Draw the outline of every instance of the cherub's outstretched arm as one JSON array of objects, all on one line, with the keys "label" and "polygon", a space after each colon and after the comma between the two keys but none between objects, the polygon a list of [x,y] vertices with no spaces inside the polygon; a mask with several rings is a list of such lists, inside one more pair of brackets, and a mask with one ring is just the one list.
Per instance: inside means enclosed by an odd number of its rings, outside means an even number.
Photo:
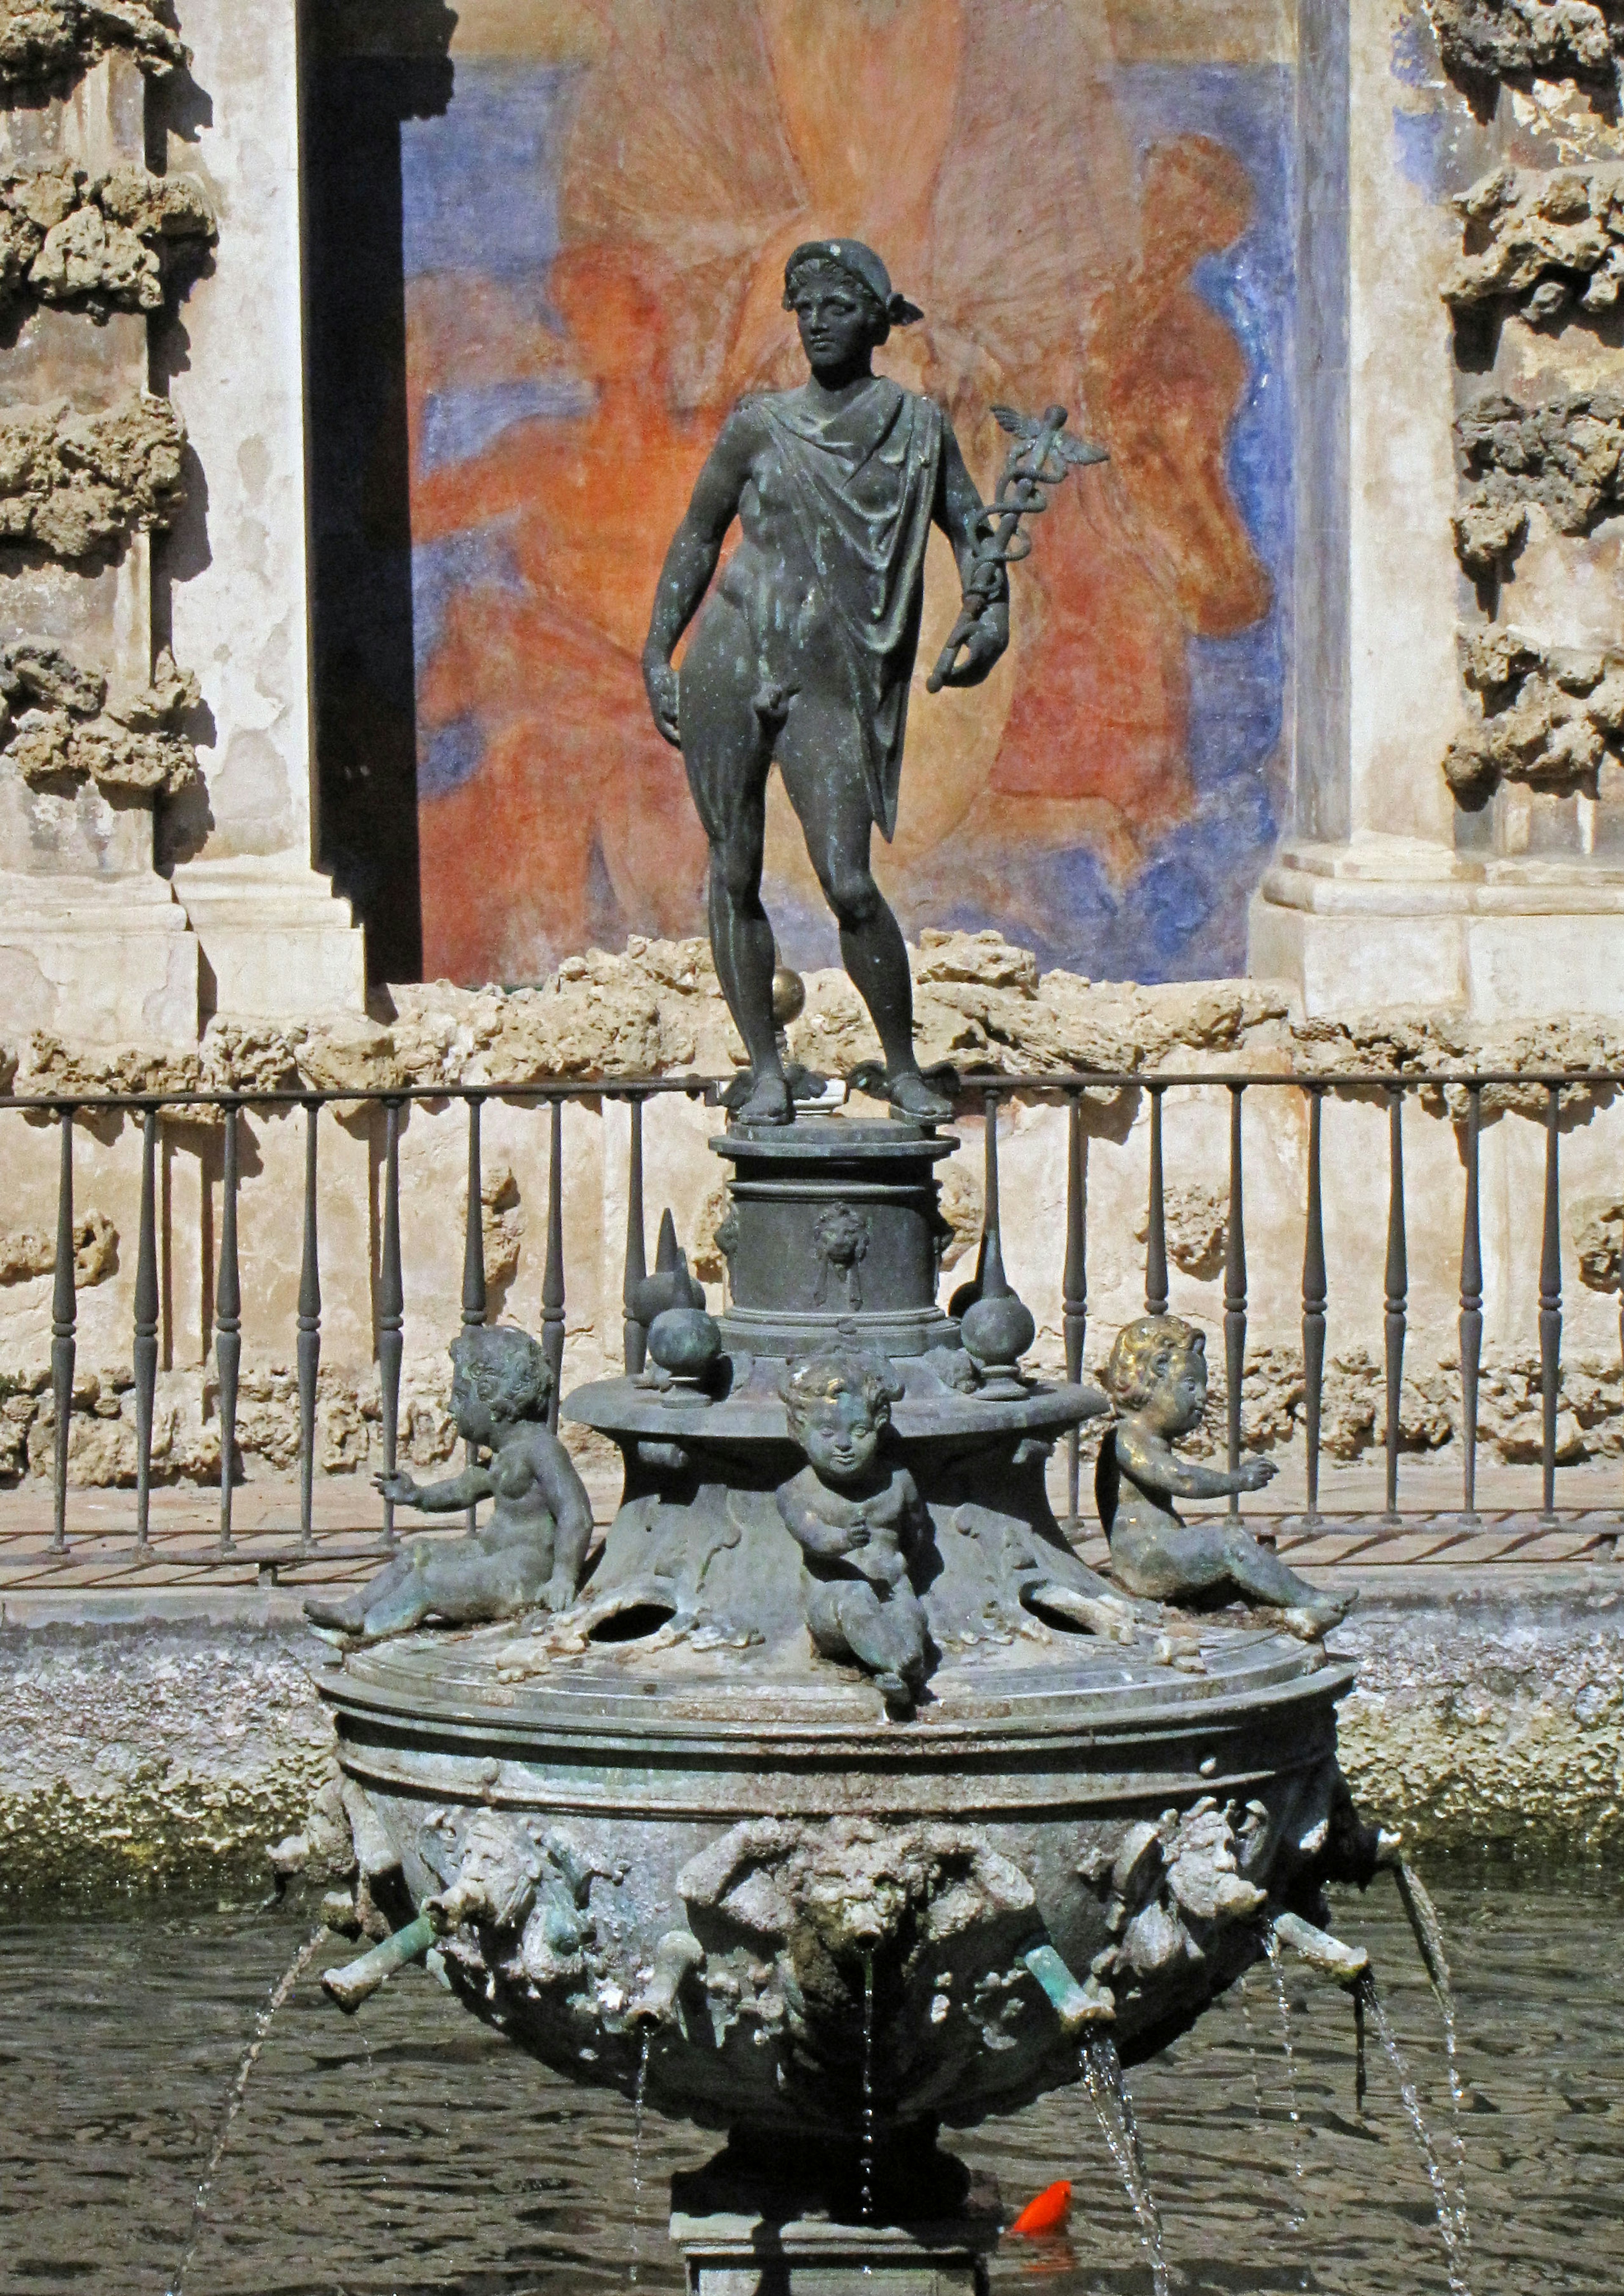
[{"label": "cherub's outstretched arm", "polygon": [[1121,1474],[1149,1494],[1195,1499],[1222,1496],[1260,1488],[1275,1473],[1274,1462],[1260,1457],[1246,1461],[1234,1473],[1181,1460],[1165,1439],[1124,1420],[1114,1431],[1116,1456]]},{"label": "cherub's outstretched arm", "polygon": [[496,1488],[488,1469],[476,1465],[468,1467],[456,1478],[431,1486],[419,1486],[406,1471],[374,1476],[374,1485],[385,1497],[430,1513],[456,1512],[493,1496]]}]

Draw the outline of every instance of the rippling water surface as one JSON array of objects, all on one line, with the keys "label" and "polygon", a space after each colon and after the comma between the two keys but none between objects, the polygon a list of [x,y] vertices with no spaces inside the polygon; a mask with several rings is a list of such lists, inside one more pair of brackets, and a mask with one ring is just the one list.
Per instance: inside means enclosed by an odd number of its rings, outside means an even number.
[{"label": "rippling water surface", "polygon": [[[717,2139],[649,2115],[634,2239],[633,2108],[616,2095],[570,2088],[476,2025],[421,1971],[397,1980],[349,2021],[327,2005],[310,1970],[271,2026],[224,2155],[185,2280],[187,2296],[507,2296],[627,2285],[636,2247],[641,2290],[677,2291],[681,2271],[664,2238],[665,2180],[710,2155]],[[171,2285],[231,2083],[266,1999],[308,1931],[297,1913],[161,1900],[127,1912],[0,1920],[0,2287],[9,2295],[160,2296]],[[1300,2131],[1294,2153],[1277,1998],[1265,1968],[1166,2058],[1129,2076],[1178,2291],[1412,2296],[1448,2286],[1429,2187],[1387,2066],[1372,2043],[1367,2107],[1356,2113],[1352,2013],[1347,1997],[1318,1979],[1288,1973]],[[1624,1882],[1608,1874],[1433,1872],[1459,1996],[1473,2296],[1624,2289]],[[1070,2177],[1076,2196],[1069,2239],[1005,2243],[992,2268],[997,2292],[1041,2277],[1058,2296],[1148,2292],[1150,2272],[1093,2112],[1079,2088],[957,2140],[956,2150],[999,2177],[1008,2213],[1056,2177]],[[1370,1944],[1390,2012],[1448,2162],[1447,2089],[1439,2017],[1390,1889],[1339,1901],[1337,1928]]]}]

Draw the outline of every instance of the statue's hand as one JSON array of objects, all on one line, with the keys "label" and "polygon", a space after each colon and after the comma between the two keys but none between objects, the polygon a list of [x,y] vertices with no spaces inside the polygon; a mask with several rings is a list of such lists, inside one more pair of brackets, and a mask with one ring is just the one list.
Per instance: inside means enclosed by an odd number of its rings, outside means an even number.
[{"label": "statue's hand", "polygon": [[1236,1479],[1239,1488],[1244,1491],[1261,1490],[1273,1479],[1276,1472],[1276,1463],[1270,1457],[1253,1457],[1242,1462],[1236,1472]]},{"label": "statue's hand", "polygon": [[1001,602],[987,606],[966,636],[954,667],[946,673],[943,682],[951,686],[968,687],[980,684],[1006,650],[1009,643],[1008,606]]},{"label": "statue's hand", "polygon": [[409,1472],[398,1471],[393,1473],[376,1473],[373,1478],[374,1487],[381,1496],[397,1505],[409,1505],[414,1503],[417,1496],[417,1486]]},{"label": "statue's hand", "polygon": [[680,746],[678,715],[679,684],[677,671],[669,661],[656,654],[644,656],[643,666],[645,688],[654,722],[662,737],[674,747]]},{"label": "statue's hand", "polygon": [[541,1593],[542,1606],[552,1612],[562,1612],[572,1607],[576,1599],[576,1589],[572,1578],[568,1574],[555,1572],[547,1582]]}]

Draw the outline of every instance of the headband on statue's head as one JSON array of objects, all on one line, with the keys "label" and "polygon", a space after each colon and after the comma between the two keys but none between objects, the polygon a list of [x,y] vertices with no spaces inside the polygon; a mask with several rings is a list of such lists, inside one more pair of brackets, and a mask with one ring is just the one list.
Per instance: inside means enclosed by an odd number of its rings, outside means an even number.
[{"label": "headband on statue's head", "polygon": [[816,263],[843,273],[874,301],[891,324],[907,325],[923,319],[923,310],[893,289],[885,264],[871,248],[855,240],[824,240],[800,243],[790,255],[784,270],[784,308],[792,308],[792,282],[798,269]]}]

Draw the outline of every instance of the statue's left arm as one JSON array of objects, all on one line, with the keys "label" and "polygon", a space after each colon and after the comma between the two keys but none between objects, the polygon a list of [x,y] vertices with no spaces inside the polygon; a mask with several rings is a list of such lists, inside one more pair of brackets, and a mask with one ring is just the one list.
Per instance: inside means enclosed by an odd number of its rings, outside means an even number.
[{"label": "statue's left arm", "polygon": [[[944,414],[942,448],[935,517],[954,549],[962,583],[968,594],[972,574],[978,574],[978,587],[986,582],[985,564],[977,551],[984,504],[967,468],[951,424]],[[986,606],[966,636],[956,664],[943,675],[944,684],[966,687],[981,682],[1007,648],[1009,638],[1009,591],[1006,568],[997,562],[995,581]]]},{"label": "statue's left arm", "polygon": [[578,1474],[562,1442],[548,1431],[537,1435],[531,1444],[531,1460],[537,1487],[553,1514],[555,1525],[552,1578],[544,1598],[548,1607],[556,1611],[569,1607],[578,1590],[593,1521],[590,1500]]}]

